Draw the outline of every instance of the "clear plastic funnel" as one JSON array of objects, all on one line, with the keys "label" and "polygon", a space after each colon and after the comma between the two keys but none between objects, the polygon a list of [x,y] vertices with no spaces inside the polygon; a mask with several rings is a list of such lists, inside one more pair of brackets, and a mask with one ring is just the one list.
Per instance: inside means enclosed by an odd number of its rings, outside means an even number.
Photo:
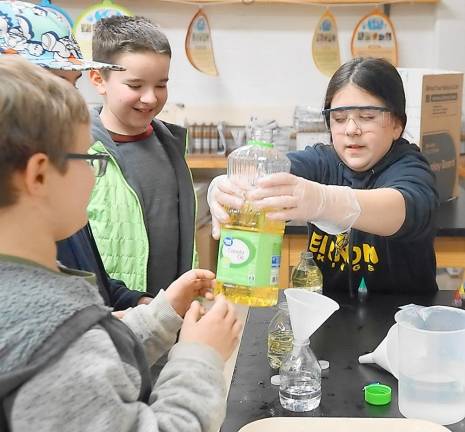
[{"label": "clear plastic funnel", "polygon": [[324,295],[302,289],[292,288],[284,290],[287,300],[291,323],[293,331],[294,339],[299,340],[304,340],[309,338],[339,307],[338,303]]},{"label": "clear plastic funnel", "polygon": [[371,363],[375,363],[389,372],[398,379],[398,325],[394,324],[390,329],[387,335],[373,352],[359,356],[359,363],[364,364]]}]

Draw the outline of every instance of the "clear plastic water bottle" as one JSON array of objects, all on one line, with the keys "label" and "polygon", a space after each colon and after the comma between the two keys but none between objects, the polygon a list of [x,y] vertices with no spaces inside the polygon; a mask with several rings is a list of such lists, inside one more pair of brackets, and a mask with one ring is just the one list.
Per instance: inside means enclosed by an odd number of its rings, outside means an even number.
[{"label": "clear plastic water bottle", "polygon": [[308,340],[295,340],[294,338],[292,351],[286,356],[280,369],[280,386],[279,395],[281,405],[286,409],[295,412],[304,412],[313,410],[319,406],[321,398],[321,369],[317,360],[310,347]]},{"label": "clear plastic water bottle", "polygon": [[292,350],[293,335],[288,306],[286,301],[281,301],[278,305],[278,310],[270,322],[268,329],[268,347],[267,356],[270,367],[276,369],[281,367],[283,358]]},{"label": "clear plastic water bottle", "polygon": [[312,252],[306,251],[302,251],[299,263],[293,270],[291,278],[293,288],[303,288],[316,293],[322,294],[323,282],[323,277],[321,271],[314,261]]},{"label": "clear plastic water bottle", "polygon": [[[269,220],[266,216],[266,210],[257,211],[246,201],[241,209],[227,209],[230,219],[227,224],[222,225],[218,256],[216,294],[223,294],[231,301],[252,306],[271,306],[277,303],[282,240],[285,226],[284,222]],[[273,130],[256,127],[251,131],[251,138],[246,146],[242,146],[231,153],[228,158],[228,177],[242,185],[244,189],[253,188],[259,178],[271,174],[290,171],[290,162],[287,157],[273,148],[272,140]]]}]

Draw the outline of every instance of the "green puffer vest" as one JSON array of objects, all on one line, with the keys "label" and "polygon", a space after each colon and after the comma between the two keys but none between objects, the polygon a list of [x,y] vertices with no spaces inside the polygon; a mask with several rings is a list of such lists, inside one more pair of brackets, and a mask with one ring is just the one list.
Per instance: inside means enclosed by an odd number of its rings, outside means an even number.
[{"label": "green puffer vest", "polygon": [[[149,253],[149,242],[145,225],[143,211],[138,195],[125,179],[122,172],[112,151],[100,141],[96,141],[92,147],[89,153],[101,153],[110,155],[105,175],[97,178],[88,208],[88,214],[97,245],[107,272],[112,278],[119,279],[125,282],[128,288],[141,291],[147,291],[147,269]],[[195,246],[195,217],[197,210],[197,202],[194,194],[194,203],[192,235],[190,252],[185,250],[185,245],[181,246],[185,257],[187,251],[190,255],[183,261],[190,260],[179,265],[183,271],[196,266],[198,261]],[[192,177],[189,170],[190,185],[193,189]],[[184,151],[187,147],[187,134]],[[158,124],[154,123],[154,131]]]}]

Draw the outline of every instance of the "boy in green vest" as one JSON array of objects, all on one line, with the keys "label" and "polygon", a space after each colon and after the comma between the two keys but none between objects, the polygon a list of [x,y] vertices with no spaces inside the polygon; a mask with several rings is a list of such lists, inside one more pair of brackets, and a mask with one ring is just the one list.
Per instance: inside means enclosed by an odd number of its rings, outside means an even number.
[{"label": "boy in green vest", "polygon": [[110,155],[106,176],[97,180],[89,207],[89,217],[97,244],[107,270],[112,277],[124,280],[130,288],[155,294],[192,267],[194,259],[195,213],[196,204],[191,175],[185,160],[187,133],[185,128],[155,119],[167,101],[167,88],[171,55],[170,45],[165,35],[148,19],[141,17],[115,16],[97,22],[94,29],[92,48],[94,61],[120,64],[126,70],[119,72],[100,70],[91,71],[90,78],[97,91],[103,98],[103,105],[92,112],[92,133],[95,140],[92,151]]}]

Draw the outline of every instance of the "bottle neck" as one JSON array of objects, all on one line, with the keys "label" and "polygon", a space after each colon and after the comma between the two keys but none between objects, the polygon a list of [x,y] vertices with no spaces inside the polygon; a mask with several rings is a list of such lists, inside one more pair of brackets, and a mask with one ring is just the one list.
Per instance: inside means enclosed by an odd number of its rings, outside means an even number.
[{"label": "bottle neck", "polygon": [[248,141],[248,144],[251,145],[267,148],[273,148],[273,144],[269,142],[260,140],[258,139],[252,139]]},{"label": "bottle neck", "polygon": [[262,147],[269,147],[269,148],[273,147],[272,141],[273,141],[273,129],[268,129],[254,128],[251,132],[250,140],[249,140],[248,144],[261,146]]},{"label": "bottle neck", "polygon": [[309,340],[308,338],[304,339],[297,339],[294,337],[293,341],[293,345],[297,347],[299,347],[309,345]]},{"label": "bottle neck", "polygon": [[312,252],[302,252],[301,255],[301,260],[308,263],[312,264],[314,263],[313,256]]}]

